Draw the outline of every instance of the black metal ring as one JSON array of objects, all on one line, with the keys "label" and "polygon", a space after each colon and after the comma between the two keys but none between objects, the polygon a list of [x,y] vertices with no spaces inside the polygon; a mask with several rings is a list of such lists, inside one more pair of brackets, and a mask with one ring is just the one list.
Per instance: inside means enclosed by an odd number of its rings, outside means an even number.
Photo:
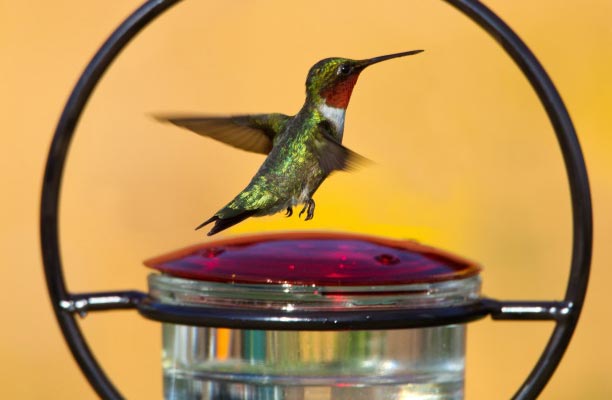
[{"label": "black metal ring", "polygon": [[138,311],[147,318],[165,323],[210,327],[221,327],[239,329],[318,331],[333,330],[367,330],[421,328],[468,323],[490,315],[495,319],[514,320],[545,320],[564,321],[570,313],[571,309],[566,302],[500,302],[494,299],[482,298],[470,303],[460,305],[430,308],[409,309],[325,311],[306,311],[260,310],[233,308],[231,310],[197,306],[177,305],[164,303],[145,295],[137,304]]},{"label": "black metal ring", "polygon": [[[483,310],[497,319],[547,319],[558,321],[548,344],[532,372],[515,395],[514,399],[533,399],[540,393],[558,365],[572,336],[582,308],[588,282],[592,247],[592,211],[588,178],[581,150],[572,122],[554,85],[536,58],[521,40],[508,26],[483,4],[474,0],[446,0],[489,33],[515,61],[538,95],[554,128],[565,162],[571,193],[573,224],[573,243],[570,275],[564,302],[501,302],[483,299]],[[122,23],[103,45],[88,65],[74,88],[61,116],[49,151],[42,189],[40,223],[41,243],[47,286],[58,322],[76,360],[92,386],[101,397],[108,399],[123,398],[107,377],[93,356],[75,320],[75,313],[139,307],[144,314],[149,305],[144,294],[131,291],[85,294],[70,294],[66,289],[59,250],[58,223],[59,196],[63,171],[70,143],[80,116],[95,86],[108,67],[130,40],[156,17],[180,0],[149,0]]]},{"label": "black metal ring", "polygon": [[526,380],[514,396],[515,399],[529,399],[537,397],[551,377],[563,356],[575,329],[583,305],[589,278],[592,249],[592,209],[588,176],[580,145],[572,122],[561,98],[554,85],[534,55],[516,34],[498,17],[490,10],[478,1],[462,0],[445,0],[474,21],[492,36],[512,58],[532,85],[545,109],[554,128],[563,156],[570,186],[573,222],[573,240],[570,276],[564,300],[573,308],[566,320],[558,322],[542,355]]},{"label": "black metal ring", "polygon": [[93,90],[108,67],[129,41],[152,20],[179,0],[149,0],[125,20],[105,42],[88,65],[74,88],[69,98],[58,123],[49,152],[43,181],[40,217],[40,228],[42,253],[47,286],[57,320],[72,353],[86,377],[99,396],[105,399],[122,399],[121,395],[108,378],[94,357],[75,319],[75,315],[68,305],[75,302],[74,297],[67,291],[63,275],[59,246],[58,221],[59,197],[63,172],[70,143],[80,116]]},{"label": "black metal ring", "polygon": [[289,313],[281,310],[256,310],[242,309],[232,310],[203,307],[166,304],[147,298],[138,304],[138,311],[145,317],[162,322],[184,325],[222,327],[239,329],[319,331],[338,330],[407,329],[466,323],[482,318],[490,314],[491,310],[485,301],[478,301],[460,306],[425,309],[395,309],[366,311],[293,311]]}]

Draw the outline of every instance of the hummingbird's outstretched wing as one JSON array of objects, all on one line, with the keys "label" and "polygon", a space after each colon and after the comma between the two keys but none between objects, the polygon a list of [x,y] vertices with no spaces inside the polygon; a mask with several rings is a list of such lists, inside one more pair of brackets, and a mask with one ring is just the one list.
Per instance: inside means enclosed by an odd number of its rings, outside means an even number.
[{"label": "hummingbird's outstretched wing", "polygon": [[370,160],[347,148],[337,141],[333,135],[333,129],[328,121],[322,121],[319,125],[318,134],[314,143],[314,151],[317,155],[321,169],[326,175],[336,170],[343,170],[348,171],[353,170],[362,165],[371,163]]},{"label": "hummingbird's outstretched wing", "polygon": [[283,131],[287,123],[292,117],[282,114],[275,113],[269,114],[240,115],[227,117],[190,116],[166,115],[154,116],[157,120],[170,123],[190,130],[200,135],[209,137],[237,148],[256,153],[268,154],[272,149],[275,137]]}]

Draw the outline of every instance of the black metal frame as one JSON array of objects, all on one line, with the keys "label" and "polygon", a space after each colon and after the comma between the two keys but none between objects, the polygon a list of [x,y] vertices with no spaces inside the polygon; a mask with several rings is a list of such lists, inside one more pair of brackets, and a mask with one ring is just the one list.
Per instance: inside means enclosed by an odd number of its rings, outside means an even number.
[{"label": "black metal frame", "polygon": [[516,34],[499,18],[483,4],[474,0],[445,0],[487,31],[508,53],[528,79],[543,105],[554,128],[565,162],[571,193],[573,224],[573,243],[570,276],[564,300],[539,302],[508,302],[484,299],[466,307],[383,313],[376,317],[370,313],[340,313],[334,316],[311,314],[285,316],[243,312],[239,310],[231,315],[210,311],[205,315],[199,310],[156,303],[144,293],[133,291],[75,294],[68,292],[63,276],[58,234],[58,209],[62,176],[71,139],[81,114],[95,86],[108,67],[130,40],[155,18],[180,0],[149,0],[124,21],[102,46],[80,77],[64,109],[55,132],[49,153],[43,183],[40,220],[41,243],[47,286],[58,322],[73,354],[83,372],[99,396],[106,399],[118,399],[122,397],[96,361],[76,321],[76,315],[94,311],[137,308],[141,314],[153,319],[181,323],[196,322],[201,325],[217,325],[266,329],[379,329],[383,327],[395,328],[438,325],[451,322],[465,322],[489,315],[499,320],[552,320],[557,324],[537,364],[513,398],[518,399],[531,399],[538,396],[556,369],[568,345],[578,321],[585,297],[589,276],[592,247],[592,211],[588,178],[583,156],[572,122],[556,89],[537,59]]},{"label": "black metal frame", "polygon": [[517,320],[550,320],[563,321],[571,310],[566,302],[500,302],[492,299],[482,298],[471,303],[449,307],[409,309],[370,310],[366,311],[297,311],[238,309],[231,310],[179,305],[165,304],[146,296],[137,305],[138,311],[145,317],[162,322],[196,326],[207,326],[243,329],[321,331],[330,330],[407,329],[466,323],[491,315],[494,319]]}]

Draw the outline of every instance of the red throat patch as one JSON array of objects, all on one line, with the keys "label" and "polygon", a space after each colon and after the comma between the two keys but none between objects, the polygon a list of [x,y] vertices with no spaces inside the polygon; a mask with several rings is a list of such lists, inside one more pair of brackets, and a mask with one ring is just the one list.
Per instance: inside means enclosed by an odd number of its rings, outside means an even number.
[{"label": "red throat patch", "polygon": [[354,74],[339,82],[335,85],[331,87],[327,88],[321,92],[321,96],[325,99],[325,103],[329,106],[337,108],[347,108],[352,92],[358,78],[359,74]]}]

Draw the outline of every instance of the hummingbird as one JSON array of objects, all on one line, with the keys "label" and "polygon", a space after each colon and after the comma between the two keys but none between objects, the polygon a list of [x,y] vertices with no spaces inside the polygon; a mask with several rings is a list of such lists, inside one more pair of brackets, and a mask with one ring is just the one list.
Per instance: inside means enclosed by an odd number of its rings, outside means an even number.
[{"label": "hummingbird", "polygon": [[345,113],[354,87],[360,74],[367,67],[386,60],[420,53],[424,50],[414,50],[361,60],[355,60],[337,57],[323,59],[310,68],[306,81],[306,100],[297,115],[291,116],[279,113],[243,115],[224,117],[193,115],[157,116],[158,120],[170,123],[243,150],[267,155],[265,160],[246,188],[218,212],[198,226],[196,230],[215,222],[207,236],[213,235],[251,217],[272,215],[285,210],[287,218],[292,215],[294,207],[303,205],[298,217],[306,213],[305,221],[314,218],[315,205],[313,195],[321,184],[334,170],[349,170],[369,160],[342,145],[344,129]]}]

